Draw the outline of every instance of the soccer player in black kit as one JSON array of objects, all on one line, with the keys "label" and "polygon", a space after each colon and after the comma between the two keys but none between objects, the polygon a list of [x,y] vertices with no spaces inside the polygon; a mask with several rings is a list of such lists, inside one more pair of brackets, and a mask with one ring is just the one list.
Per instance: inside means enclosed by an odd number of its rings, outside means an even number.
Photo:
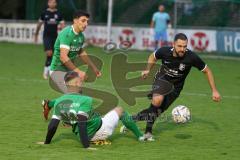
[{"label": "soccer player in black kit", "polygon": [[44,69],[43,76],[44,79],[48,79],[49,71],[49,67],[51,63],[54,45],[56,38],[57,38],[58,30],[59,28],[60,30],[64,27],[64,23],[62,15],[58,12],[57,7],[56,9],[57,4],[56,0],[48,0],[48,8],[42,12],[38,22],[35,34],[35,44],[36,42],[37,44],[39,31],[42,25],[43,24],[44,24],[43,39],[44,49],[46,53],[46,58],[45,65]]},{"label": "soccer player in black kit", "polygon": [[146,130],[145,131],[145,139],[150,141],[154,141],[152,134],[152,129],[155,119],[169,107],[176,99],[179,95],[184,85],[185,80],[191,69],[191,67],[195,67],[206,75],[209,84],[212,91],[212,101],[218,102],[222,99],[215,85],[214,78],[212,73],[210,69],[199,56],[187,48],[188,39],[186,35],[182,33],[178,33],[174,39],[173,47],[164,47],[160,48],[153,53],[149,56],[146,70],[142,71],[142,78],[146,79],[151,69],[158,59],[162,59],[162,64],[155,76],[151,93],[149,94],[152,99],[151,103],[149,108],[143,110],[133,117],[136,121],[141,120],[147,120]]}]

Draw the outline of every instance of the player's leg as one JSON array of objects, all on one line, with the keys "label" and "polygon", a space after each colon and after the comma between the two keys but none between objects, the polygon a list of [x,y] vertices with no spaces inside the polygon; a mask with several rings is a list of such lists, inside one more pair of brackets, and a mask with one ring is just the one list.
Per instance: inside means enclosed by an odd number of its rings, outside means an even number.
[{"label": "player's leg", "polygon": [[152,103],[156,105],[157,106],[158,104],[159,108],[158,106],[157,108],[157,112],[155,113],[156,117],[152,118],[152,121],[147,121],[147,123],[145,133],[152,133],[152,129],[155,121],[157,117],[159,117],[162,113],[168,109],[171,104],[175,101],[179,94],[178,92],[174,91],[164,97],[164,99],[161,103],[157,97],[153,97]]},{"label": "player's leg", "polygon": [[137,121],[143,121],[143,120],[147,121],[151,121],[157,117],[158,116],[160,107],[164,99],[164,95],[166,95],[173,91],[174,88],[172,84],[167,81],[163,79],[161,79],[163,75],[157,74],[155,78],[155,80],[153,84],[151,93],[148,95],[152,100],[150,105],[149,108],[145,109],[141,111],[136,115],[133,116],[133,119]]},{"label": "player's leg", "polygon": [[64,81],[64,78],[67,73],[68,72],[60,71],[50,71],[50,77],[49,84],[52,89],[58,92],[63,93],[67,93],[67,89],[66,85]]},{"label": "player's leg", "polygon": [[91,140],[92,141],[105,140],[110,136],[111,136],[118,123],[119,119],[119,118],[121,115],[123,111],[124,110],[120,107],[115,107],[115,108],[107,113],[102,119],[102,124],[101,128],[97,131]]},{"label": "player's leg", "polygon": [[[66,72],[58,71],[50,71],[50,78],[49,83],[52,89],[53,89],[58,92],[63,93],[67,93],[67,88],[64,82],[64,77],[66,74]],[[43,100],[42,104],[43,108],[43,115],[46,120],[48,119],[48,115],[52,107],[53,109],[55,101],[56,100]]]},{"label": "player's leg", "polygon": [[143,110],[138,113],[137,114],[137,115],[132,116],[135,121],[152,121],[152,119],[153,119],[157,116],[158,112],[158,110],[164,98],[164,96],[162,95],[153,94],[155,95],[152,97],[152,101],[149,107],[149,108]]},{"label": "player's leg", "polygon": [[51,63],[53,51],[53,47],[52,42],[53,40],[49,37],[43,37],[43,39],[44,49],[46,54],[46,58],[44,68],[43,77],[44,79],[48,79],[49,73],[49,67]]},{"label": "player's leg", "polygon": [[120,119],[125,127],[133,132],[134,135],[140,140],[143,135],[141,131],[139,129],[135,122],[132,118],[132,117],[128,112],[124,111],[120,117]]},{"label": "player's leg", "polygon": [[163,32],[161,32],[161,37],[160,35],[161,39],[161,47],[166,46],[168,46],[167,37],[167,32],[165,31]]},{"label": "player's leg", "polygon": [[157,50],[158,49],[158,45],[160,38],[160,33],[159,32],[155,32],[154,37],[155,44],[155,48],[153,49]]},{"label": "player's leg", "polygon": [[52,100],[43,100],[42,103],[43,111],[43,115],[46,120],[48,120],[48,116],[50,111],[54,106],[56,100],[54,99]]}]

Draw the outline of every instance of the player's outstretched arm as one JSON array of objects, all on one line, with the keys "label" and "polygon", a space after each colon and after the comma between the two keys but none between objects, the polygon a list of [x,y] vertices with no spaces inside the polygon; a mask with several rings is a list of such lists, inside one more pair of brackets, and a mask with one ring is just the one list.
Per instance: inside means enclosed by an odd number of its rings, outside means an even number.
[{"label": "player's outstretched arm", "polygon": [[86,76],[85,72],[82,71],[77,68],[72,62],[69,58],[68,56],[69,50],[69,49],[64,48],[60,48],[60,59],[63,64],[71,71],[74,71],[78,73],[80,78],[83,80],[87,77]]},{"label": "player's outstretched arm", "polygon": [[219,102],[221,99],[220,93],[218,91],[215,84],[214,77],[211,70],[207,65],[206,67],[203,71],[203,72],[206,76],[209,84],[212,91],[212,100],[216,102]]},{"label": "player's outstretched arm", "polygon": [[34,37],[34,42],[37,43],[38,41],[38,35],[40,30],[43,23],[44,22],[40,21],[37,23],[37,25]]},{"label": "player's outstretched arm", "polygon": [[150,71],[156,62],[157,61],[154,55],[154,53],[150,55],[148,59],[148,63],[146,67],[146,70],[142,71],[142,77],[143,79],[147,78],[148,75]]},{"label": "player's outstretched arm", "polygon": [[86,64],[91,67],[94,72],[98,78],[99,77],[101,76],[101,72],[99,71],[95,65],[91,60],[86,52],[87,51],[82,50],[80,55],[79,56],[85,64]]},{"label": "player's outstretched arm", "polygon": [[90,145],[87,133],[87,117],[83,115],[79,114],[77,116],[78,120],[79,134],[81,142],[82,143],[84,148],[89,148]]},{"label": "player's outstretched arm", "polygon": [[56,119],[51,119],[51,120],[48,126],[48,130],[45,142],[43,143],[45,144],[49,144],[51,141],[56,131],[59,124],[60,120]]}]

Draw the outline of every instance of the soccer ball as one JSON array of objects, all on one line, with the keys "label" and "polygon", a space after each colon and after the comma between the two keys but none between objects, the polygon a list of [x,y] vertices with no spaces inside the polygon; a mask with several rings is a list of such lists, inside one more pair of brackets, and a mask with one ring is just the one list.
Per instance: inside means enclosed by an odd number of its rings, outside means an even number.
[{"label": "soccer ball", "polygon": [[186,106],[180,105],[179,105],[172,110],[172,118],[175,123],[185,123],[190,120],[191,114],[190,115],[190,111]]}]

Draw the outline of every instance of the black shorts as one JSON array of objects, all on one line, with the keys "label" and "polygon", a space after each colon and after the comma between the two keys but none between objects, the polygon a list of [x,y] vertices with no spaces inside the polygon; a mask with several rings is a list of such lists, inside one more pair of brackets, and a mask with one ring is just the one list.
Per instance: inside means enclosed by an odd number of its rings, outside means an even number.
[{"label": "black shorts", "polygon": [[49,50],[53,50],[56,38],[57,37],[50,37],[44,36],[43,39],[44,50],[46,51]]},{"label": "black shorts", "polygon": [[162,113],[163,112],[168,109],[170,105],[174,102],[179,95],[181,90],[175,88],[173,84],[168,81],[164,78],[164,74],[162,77],[162,75],[157,73],[156,75],[152,86],[152,90],[148,96],[151,100],[154,95],[155,94],[160,95],[164,95],[164,99],[160,107],[162,109]]}]

